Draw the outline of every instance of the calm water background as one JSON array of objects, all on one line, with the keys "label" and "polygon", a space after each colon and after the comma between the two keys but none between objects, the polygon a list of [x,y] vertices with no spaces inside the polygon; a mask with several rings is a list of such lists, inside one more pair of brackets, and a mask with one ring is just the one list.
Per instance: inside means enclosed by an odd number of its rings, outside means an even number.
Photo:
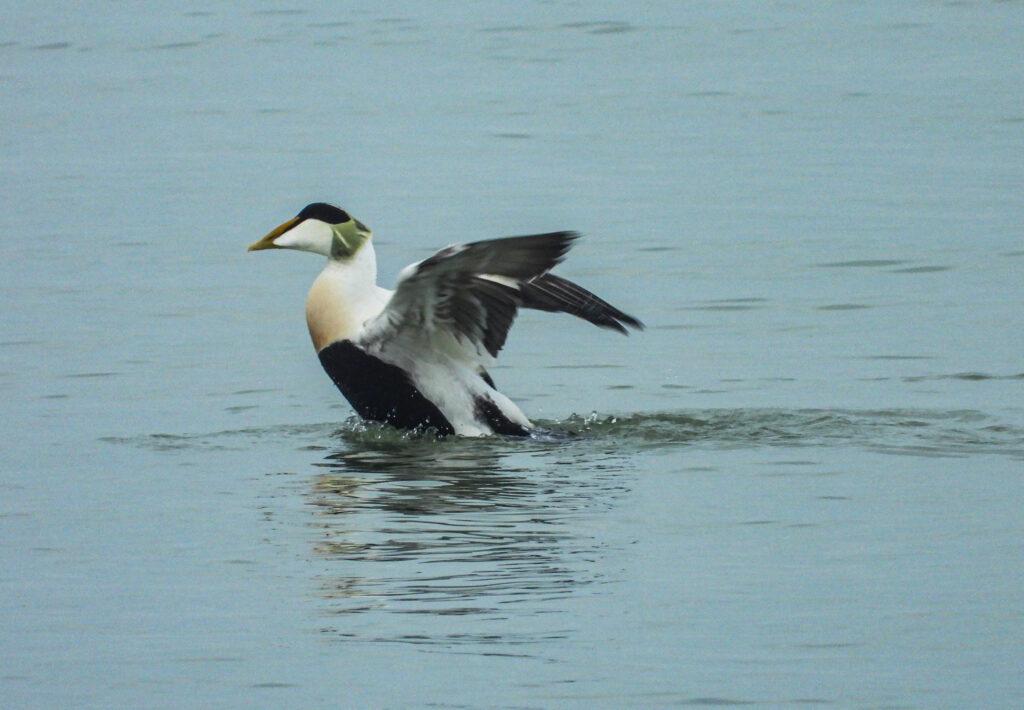
[{"label": "calm water background", "polygon": [[[9,3],[0,13],[0,166],[3,182],[0,336],[0,704],[14,708],[466,707],[485,708],[720,706],[874,708],[1011,708],[1024,706],[1024,363],[1021,356],[1024,301],[1024,6],[1018,2],[883,2],[419,4],[189,4]],[[245,246],[312,200],[340,203],[376,230],[382,281],[447,242],[571,227],[587,235],[560,271],[644,319],[650,328],[628,339],[542,314],[523,315],[494,374],[499,385],[545,426],[578,434],[525,441],[413,441],[356,423],[312,355],[302,316],[304,292],[321,265],[309,254],[246,254]]]}]

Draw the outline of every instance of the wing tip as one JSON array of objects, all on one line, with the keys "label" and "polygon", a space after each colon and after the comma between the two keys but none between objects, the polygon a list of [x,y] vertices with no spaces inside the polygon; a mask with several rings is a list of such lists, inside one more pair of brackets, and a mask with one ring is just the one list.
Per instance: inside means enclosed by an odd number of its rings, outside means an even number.
[{"label": "wing tip", "polygon": [[644,323],[636,318],[620,311],[614,315],[609,316],[609,320],[601,325],[606,328],[614,330],[626,336],[630,335],[628,327],[638,331],[643,331],[646,327]]},{"label": "wing tip", "polygon": [[[639,319],[625,313],[621,313],[619,320],[637,331],[643,331],[646,327],[644,323]],[[628,335],[628,331],[623,327],[623,332]]]}]

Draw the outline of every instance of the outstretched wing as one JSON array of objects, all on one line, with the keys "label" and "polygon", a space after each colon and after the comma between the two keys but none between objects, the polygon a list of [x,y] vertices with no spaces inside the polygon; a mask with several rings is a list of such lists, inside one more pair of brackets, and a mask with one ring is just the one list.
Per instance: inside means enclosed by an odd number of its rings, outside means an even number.
[{"label": "outstretched wing", "polygon": [[640,328],[639,321],[619,311],[579,286],[549,274],[549,270],[562,261],[577,235],[571,232],[552,233],[490,240],[447,247],[426,260],[407,267],[400,275],[397,288],[383,311],[367,324],[359,341],[373,349],[385,350],[393,343],[405,348],[430,347],[459,352],[470,359],[483,362],[487,354],[495,358],[503,346],[519,307],[568,312],[596,324],[626,332],[623,323]]},{"label": "outstretched wing", "polygon": [[546,273],[524,284],[521,288],[521,305],[526,308],[552,312],[564,312],[578,317],[598,326],[613,329],[627,335],[626,325],[639,330],[643,328],[642,322],[616,308],[594,294],[574,283],[550,273]]}]

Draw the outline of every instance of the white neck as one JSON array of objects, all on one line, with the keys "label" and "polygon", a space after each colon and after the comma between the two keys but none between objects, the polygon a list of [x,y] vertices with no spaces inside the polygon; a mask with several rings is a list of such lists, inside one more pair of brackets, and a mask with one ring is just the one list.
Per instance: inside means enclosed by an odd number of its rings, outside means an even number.
[{"label": "white neck", "polygon": [[376,286],[376,261],[372,243],[366,242],[350,259],[344,260],[329,259],[323,270],[311,286],[306,303],[306,318],[312,340],[317,353],[335,341],[355,338],[365,322],[376,315],[383,309],[390,292]]}]

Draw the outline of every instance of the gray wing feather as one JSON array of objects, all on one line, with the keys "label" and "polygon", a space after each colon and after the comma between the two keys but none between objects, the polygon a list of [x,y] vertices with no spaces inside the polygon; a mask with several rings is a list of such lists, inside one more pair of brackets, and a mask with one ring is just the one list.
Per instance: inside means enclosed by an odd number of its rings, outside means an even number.
[{"label": "gray wing feather", "polygon": [[643,327],[639,321],[615,308],[588,291],[564,279],[548,274],[549,270],[562,261],[577,235],[571,231],[541,234],[482,241],[448,247],[405,271],[391,300],[376,322],[368,324],[367,337],[378,341],[392,337],[405,325],[446,329],[496,356],[504,345],[510,328],[520,307],[572,314],[597,325],[626,332],[624,324],[637,328]]}]

